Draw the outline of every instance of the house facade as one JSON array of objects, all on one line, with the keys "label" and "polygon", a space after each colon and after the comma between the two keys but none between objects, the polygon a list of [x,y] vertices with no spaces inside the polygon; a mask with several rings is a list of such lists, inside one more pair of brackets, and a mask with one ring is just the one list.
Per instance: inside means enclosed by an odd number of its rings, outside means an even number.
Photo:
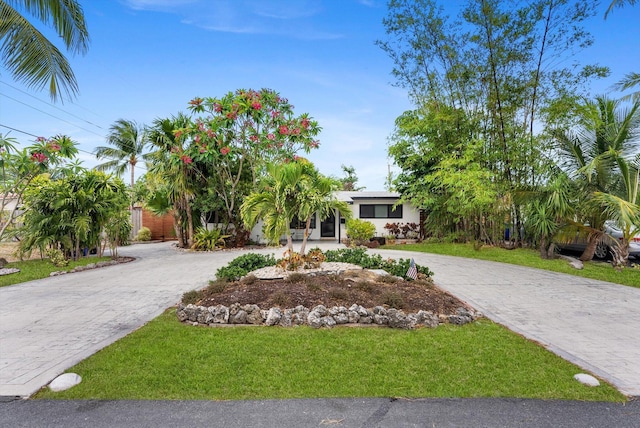
[{"label": "house facade", "polygon": [[[376,228],[376,236],[387,236],[390,232],[384,227],[388,223],[420,223],[420,212],[410,204],[405,203],[396,205],[401,197],[399,193],[383,191],[338,191],[335,196],[340,200],[345,202],[350,206],[353,218],[365,220],[374,224]],[[346,237],[346,220],[337,212],[328,218],[323,220],[319,219],[317,213],[312,217],[309,240],[335,241],[340,242]],[[297,241],[303,239],[305,222],[294,221],[291,226],[292,238]],[[262,235],[262,222],[258,222],[251,232],[250,239],[256,242],[265,243],[266,241]]]}]

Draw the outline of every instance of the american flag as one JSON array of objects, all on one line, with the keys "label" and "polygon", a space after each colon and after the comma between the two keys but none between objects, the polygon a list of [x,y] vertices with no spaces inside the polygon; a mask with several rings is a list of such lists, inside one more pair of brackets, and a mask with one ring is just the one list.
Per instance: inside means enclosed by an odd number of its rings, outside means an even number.
[{"label": "american flag", "polygon": [[414,260],[412,257],[409,268],[406,274],[406,276],[415,280],[417,279],[418,273],[416,265]]}]

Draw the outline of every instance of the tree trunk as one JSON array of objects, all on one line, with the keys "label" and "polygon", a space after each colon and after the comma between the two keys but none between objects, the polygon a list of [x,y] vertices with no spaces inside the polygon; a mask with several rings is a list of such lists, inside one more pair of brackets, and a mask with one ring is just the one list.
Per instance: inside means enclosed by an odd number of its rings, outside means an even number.
[{"label": "tree trunk", "polygon": [[305,255],[307,241],[308,239],[311,221],[311,217],[309,217],[306,222],[306,225],[300,250],[300,255],[303,256]]},{"label": "tree trunk", "polygon": [[546,237],[544,235],[541,239],[539,247],[540,255],[540,256],[542,259],[546,259],[550,258],[548,256],[546,241]]},{"label": "tree trunk", "polygon": [[594,232],[589,233],[587,240],[587,244],[582,254],[578,259],[584,262],[592,260],[595,254],[596,248],[602,236],[602,232]]}]

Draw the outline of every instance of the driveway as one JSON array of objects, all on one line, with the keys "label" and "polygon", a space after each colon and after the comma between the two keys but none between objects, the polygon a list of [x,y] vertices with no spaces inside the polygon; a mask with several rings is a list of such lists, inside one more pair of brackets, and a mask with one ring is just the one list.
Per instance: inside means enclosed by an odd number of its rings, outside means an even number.
[{"label": "driveway", "polygon": [[[205,286],[219,268],[238,256],[240,252],[191,253],[176,251],[169,243],[133,245],[120,250],[120,254],[138,257],[136,261],[111,267],[44,279],[14,286],[0,288],[0,396],[29,396],[70,367],[146,323],[180,300],[183,292]],[[471,305],[493,320],[539,343],[561,356],[610,382],[627,395],[640,396],[640,307],[640,289],[539,270],[497,263],[428,254],[382,250],[376,251],[386,257],[414,257],[417,263],[428,266],[435,272],[435,283]],[[280,256],[281,250],[258,250],[258,252]],[[337,248],[336,244],[320,244],[322,249]]]}]

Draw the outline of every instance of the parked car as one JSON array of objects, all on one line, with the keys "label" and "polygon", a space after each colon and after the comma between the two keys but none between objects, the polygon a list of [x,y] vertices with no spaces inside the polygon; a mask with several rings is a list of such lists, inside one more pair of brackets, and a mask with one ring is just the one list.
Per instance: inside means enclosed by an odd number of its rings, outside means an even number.
[{"label": "parked car", "polygon": [[[564,242],[560,243],[556,243],[557,247],[563,250],[579,252],[583,252],[585,249],[587,244],[586,239],[578,237],[569,243]],[[597,245],[594,256],[600,259],[605,259],[610,258],[612,254],[612,250],[606,242],[602,242]],[[640,234],[637,234],[631,241],[629,244],[629,256],[640,260]],[[623,233],[614,223],[609,221],[605,223],[605,232],[615,239],[622,240]]]}]

